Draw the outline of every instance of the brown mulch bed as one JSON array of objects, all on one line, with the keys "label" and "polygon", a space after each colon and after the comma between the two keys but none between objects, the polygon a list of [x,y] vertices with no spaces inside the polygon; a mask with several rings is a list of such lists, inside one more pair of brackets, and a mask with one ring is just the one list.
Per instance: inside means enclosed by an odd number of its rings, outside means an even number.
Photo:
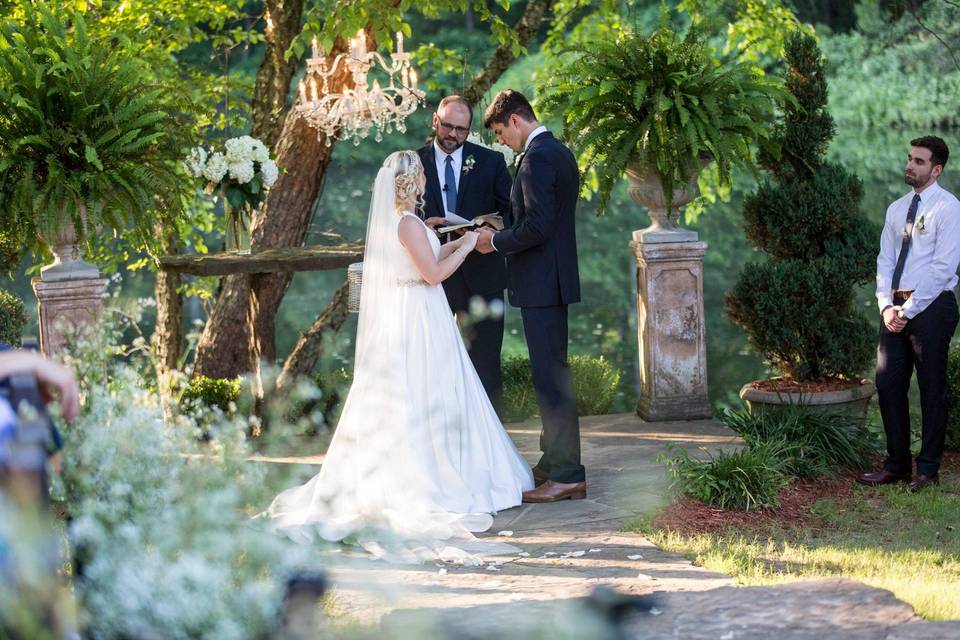
[{"label": "brown mulch bed", "polygon": [[863,381],[844,379],[834,379],[815,381],[800,381],[785,377],[779,377],[752,382],[750,386],[756,390],[785,393],[810,393],[840,391],[851,389],[862,385]]},{"label": "brown mulch bed", "polygon": [[[827,477],[809,480],[796,479],[779,493],[780,506],[776,508],[752,510],[748,512],[726,510],[711,506],[693,498],[682,498],[656,515],[651,523],[657,528],[687,535],[733,530],[746,533],[773,528],[817,528],[817,518],[811,512],[811,508],[818,500],[829,497],[842,503],[850,494],[859,472],[848,472],[835,478]],[[960,452],[945,452],[941,465],[941,473],[960,476]],[[879,468],[883,459],[877,458],[875,468]]]}]

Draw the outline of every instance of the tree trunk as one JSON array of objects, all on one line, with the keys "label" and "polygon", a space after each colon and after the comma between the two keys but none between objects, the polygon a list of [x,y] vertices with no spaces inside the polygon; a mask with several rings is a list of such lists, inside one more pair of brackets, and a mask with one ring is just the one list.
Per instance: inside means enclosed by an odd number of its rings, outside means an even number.
[{"label": "tree trunk", "polygon": [[264,18],[266,22],[265,37],[267,44],[265,55],[257,74],[252,104],[252,136],[259,139],[271,149],[276,145],[281,134],[287,108],[287,100],[291,83],[300,62],[297,58],[284,59],[284,54],[300,31],[304,0],[265,0],[264,5]]},{"label": "tree trunk", "polygon": [[[157,317],[152,340],[156,348],[157,364],[160,374],[167,373],[177,368],[182,352],[183,335],[182,312],[182,300],[178,290],[182,277],[176,273],[160,270],[156,272],[155,285],[155,297],[157,304]],[[157,224],[157,233],[166,234],[162,248],[164,253],[169,255],[180,252],[179,238],[175,230],[168,232],[164,229],[175,229],[174,225],[165,225]]]},{"label": "tree trunk", "polygon": [[[279,137],[274,149],[278,165],[285,169],[252,219],[251,245],[254,249],[301,246],[306,236],[313,204],[322,190],[323,180],[333,152],[333,144],[328,145],[326,137],[310,126],[291,109],[287,111]],[[226,277],[213,312],[207,322],[198,345],[194,374],[218,378],[235,376],[239,373],[253,371],[258,367],[250,359],[250,336],[246,326],[249,307],[248,278],[240,275]],[[276,358],[274,331],[275,316],[291,278],[290,273],[275,273],[256,278],[258,307],[259,351],[263,360],[271,364]],[[330,91],[339,93],[351,79],[345,68],[330,79]],[[331,59],[347,49],[348,42],[338,38],[331,53]]]},{"label": "tree trunk", "polygon": [[[486,67],[473,78],[471,85],[462,92],[463,97],[473,104],[480,104],[485,94],[489,90],[516,59],[510,47],[505,45],[498,46]],[[554,0],[530,0],[526,7],[524,13],[514,27],[520,46],[527,47],[537,33],[546,13],[554,5]]]},{"label": "tree trunk", "polygon": [[325,336],[335,334],[343,324],[348,315],[347,303],[349,286],[346,282],[334,295],[332,300],[328,306],[317,318],[306,332],[302,332],[296,345],[286,360],[280,375],[277,380],[277,387],[282,388],[294,382],[297,377],[311,374],[322,353],[322,341]]}]

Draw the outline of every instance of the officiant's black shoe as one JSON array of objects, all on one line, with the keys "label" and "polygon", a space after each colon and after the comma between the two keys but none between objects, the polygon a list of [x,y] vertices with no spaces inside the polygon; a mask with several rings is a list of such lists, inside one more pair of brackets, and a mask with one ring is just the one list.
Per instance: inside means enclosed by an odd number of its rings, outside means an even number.
[{"label": "officiant's black shoe", "polygon": [[920,491],[932,485],[939,485],[939,478],[938,474],[931,475],[919,474],[914,481],[909,484],[909,490],[912,492]]},{"label": "officiant's black shoe", "polygon": [[586,482],[572,483],[561,483],[548,479],[545,483],[529,491],[522,492],[522,501],[525,503],[546,503],[569,499],[574,500],[586,498]]},{"label": "officiant's black shoe", "polygon": [[856,482],[869,486],[875,486],[905,482],[909,483],[911,480],[911,473],[901,474],[894,473],[884,469],[876,472],[866,473],[860,476]]},{"label": "officiant's black shoe", "polygon": [[538,487],[544,483],[549,479],[549,474],[537,466],[533,466],[532,469],[535,487]]}]

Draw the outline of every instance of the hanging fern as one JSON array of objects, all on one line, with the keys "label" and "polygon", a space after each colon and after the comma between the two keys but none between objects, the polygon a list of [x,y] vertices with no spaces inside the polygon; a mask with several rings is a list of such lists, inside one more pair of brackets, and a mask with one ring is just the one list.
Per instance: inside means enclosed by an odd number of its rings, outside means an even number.
[{"label": "hanging fern", "polygon": [[773,122],[778,103],[790,99],[780,81],[766,77],[761,70],[749,64],[715,59],[698,33],[693,29],[683,39],[667,28],[660,28],[647,38],[631,30],[623,30],[617,38],[565,50],[554,72],[545,75],[539,107],[546,113],[563,119],[563,137],[577,150],[581,168],[595,174],[601,214],[605,208],[611,191],[630,163],[640,161],[653,164],[670,207],[674,188],[687,184],[701,166],[701,158],[708,154],[716,163],[720,186],[729,186],[733,166],[753,168],[752,144],[775,153],[771,143]]},{"label": "hanging fern", "polygon": [[138,244],[149,249],[153,243],[155,214],[161,207],[173,212],[179,206],[181,190],[189,187],[177,175],[176,163],[189,143],[180,132],[188,130],[175,119],[179,109],[169,90],[150,85],[144,63],[128,53],[127,41],[116,37],[108,41],[89,37],[83,18],[77,13],[67,23],[44,5],[24,3],[22,17],[0,23],[0,222],[5,230],[14,230],[22,247],[37,251],[65,224],[73,222],[81,242],[87,243],[98,228],[104,231],[134,229]]}]

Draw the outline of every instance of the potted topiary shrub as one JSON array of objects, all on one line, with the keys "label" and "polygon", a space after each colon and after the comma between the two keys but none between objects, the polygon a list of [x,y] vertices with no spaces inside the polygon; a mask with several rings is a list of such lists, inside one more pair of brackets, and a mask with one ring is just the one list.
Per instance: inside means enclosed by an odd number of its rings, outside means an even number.
[{"label": "potted topiary shrub", "polygon": [[44,4],[22,3],[22,13],[0,23],[0,225],[16,233],[22,246],[40,255],[52,250],[54,262],[41,270],[43,281],[97,277],[97,268],[80,260],[81,249],[89,246],[97,228],[107,232],[135,230],[140,246],[149,248],[154,242],[155,211],[162,208],[175,212],[185,185],[176,172],[176,162],[188,145],[183,133],[189,130],[175,118],[180,111],[170,90],[149,84],[145,63],[132,54],[122,38],[91,37],[79,12],[66,21]]},{"label": "potted topiary shrub", "polygon": [[584,183],[594,187],[599,197],[598,212],[603,213],[613,187],[625,174],[630,182],[630,198],[649,210],[653,225],[634,234],[634,240],[650,240],[663,230],[675,230],[669,241],[693,240],[676,231],[676,208],[690,201],[696,192],[696,177],[706,162],[713,161],[719,186],[729,186],[732,169],[737,166],[753,169],[752,143],[768,148],[777,103],[786,96],[780,81],[765,76],[761,70],[748,64],[715,57],[698,31],[691,29],[684,38],[663,26],[647,38],[628,28],[611,39],[568,50],[540,86],[540,108],[563,119],[563,136],[579,154],[578,163],[596,176]]},{"label": "potted topiary shrub", "polygon": [[787,106],[779,133],[781,157],[761,156],[761,164],[771,175],[744,203],[744,227],[749,241],[768,255],[765,261],[745,265],[735,286],[726,295],[727,312],[746,333],[751,343],[783,375],[773,379],[748,383],[739,394],[751,409],[791,403],[838,409],[864,415],[874,389],[873,384],[860,378],[872,358],[876,332],[869,321],[855,309],[855,286],[870,281],[874,276],[877,229],[858,209],[863,190],[859,179],[843,167],[823,159],[835,128],[827,109],[827,87],[823,60],[814,38],[798,32],[787,41],[786,55],[789,66],[787,86],[797,102]]}]

